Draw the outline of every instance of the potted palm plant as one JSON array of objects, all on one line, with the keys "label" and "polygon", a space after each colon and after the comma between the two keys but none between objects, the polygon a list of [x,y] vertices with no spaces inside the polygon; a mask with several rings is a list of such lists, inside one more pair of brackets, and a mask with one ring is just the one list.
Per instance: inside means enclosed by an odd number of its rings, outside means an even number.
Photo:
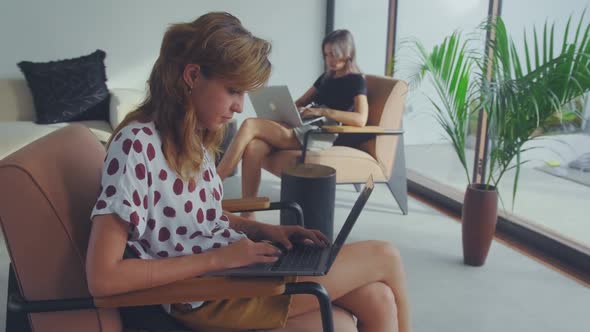
[{"label": "potted palm plant", "polygon": [[[463,39],[459,32],[454,33],[428,52],[417,40],[413,44],[419,56],[420,69],[414,81],[419,82],[426,78],[432,82],[437,96],[428,96],[434,107],[437,121],[445,131],[464,170],[468,182],[463,207],[462,222],[464,263],[470,265],[479,266],[484,264],[495,230],[497,218],[498,185],[507,171],[514,170],[515,176],[512,191],[512,205],[516,197],[521,166],[526,162],[521,156],[526,149],[525,143],[535,138],[534,133],[546,119],[560,111],[562,105],[590,90],[590,25],[585,24],[583,13],[575,29],[570,33],[571,16],[565,28],[561,45],[554,45],[555,25],[545,23],[542,34],[533,29],[532,41],[525,36],[523,53],[519,53],[501,18],[495,17],[482,26],[495,32],[495,38],[488,42],[486,52],[476,52],[481,46],[475,39]],[[487,118],[486,128],[489,138],[487,176],[479,183],[472,183],[468,170],[465,149],[466,136],[469,119],[482,109]]]}]

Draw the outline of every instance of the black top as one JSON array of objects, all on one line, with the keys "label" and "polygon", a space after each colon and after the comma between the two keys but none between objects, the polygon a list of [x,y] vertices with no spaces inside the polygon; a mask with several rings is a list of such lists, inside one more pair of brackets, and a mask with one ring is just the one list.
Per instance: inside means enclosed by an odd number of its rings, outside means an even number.
[{"label": "black top", "polygon": [[367,92],[367,86],[366,81],[362,74],[357,74],[355,73],[336,78],[325,78],[325,72],[314,83],[317,93],[312,101],[318,105],[323,105],[335,110],[352,111],[354,107],[354,97],[361,94],[366,96]]}]

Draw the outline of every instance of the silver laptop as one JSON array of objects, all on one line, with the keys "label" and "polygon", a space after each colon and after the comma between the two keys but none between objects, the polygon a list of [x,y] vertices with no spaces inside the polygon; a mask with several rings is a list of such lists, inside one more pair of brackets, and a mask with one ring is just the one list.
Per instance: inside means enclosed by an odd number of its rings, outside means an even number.
[{"label": "silver laptop", "polygon": [[302,125],[309,124],[325,119],[325,117],[318,117],[302,119],[289,91],[287,86],[282,85],[280,86],[270,86],[262,87],[254,91],[249,92],[249,97],[256,113],[259,118],[263,118],[279,122],[283,122],[292,127],[297,127]]},{"label": "silver laptop", "polygon": [[373,179],[371,175],[363,190],[357,199],[348,216],[334,243],[326,247],[322,247],[314,245],[294,245],[293,249],[284,253],[277,262],[271,263],[260,263],[238,268],[229,269],[212,272],[205,274],[205,276],[247,276],[251,277],[270,276],[318,276],[327,274],[341,248],[344,244],[359,216],[374,187]]}]

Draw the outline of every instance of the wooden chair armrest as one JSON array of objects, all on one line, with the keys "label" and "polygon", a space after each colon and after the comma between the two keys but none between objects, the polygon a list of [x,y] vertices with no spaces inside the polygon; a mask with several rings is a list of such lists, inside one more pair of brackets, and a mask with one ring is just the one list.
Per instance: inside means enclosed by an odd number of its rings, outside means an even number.
[{"label": "wooden chair armrest", "polygon": [[344,133],[348,132],[361,133],[382,133],[386,130],[384,128],[377,126],[366,126],[362,127],[350,126],[327,125],[329,126],[323,126],[320,128],[324,131],[332,133]]},{"label": "wooden chair armrest", "polygon": [[236,278],[214,277],[206,277],[202,278],[194,278],[180,281],[165,285],[144,290],[135,291],[123,294],[94,298],[94,303],[97,308],[111,308],[160,304],[167,304],[224,299],[235,298],[244,298],[279,295],[285,293],[285,283],[283,278]]},{"label": "wooden chair armrest", "polygon": [[223,210],[231,212],[235,211],[252,210],[257,210],[268,209],[270,206],[270,202],[269,198],[265,197],[258,197],[254,198],[227,199],[222,201],[222,206]]}]

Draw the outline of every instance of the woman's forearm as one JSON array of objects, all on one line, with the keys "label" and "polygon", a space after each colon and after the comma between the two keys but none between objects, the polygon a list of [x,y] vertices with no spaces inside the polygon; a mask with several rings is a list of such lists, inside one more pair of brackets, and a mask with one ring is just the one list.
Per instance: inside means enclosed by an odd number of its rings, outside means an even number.
[{"label": "woman's forearm", "polygon": [[324,116],[329,119],[331,119],[335,121],[340,122],[345,125],[355,126],[362,127],[366,125],[367,117],[360,113],[356,112],[345,111],[337,110],[326,108],[322,108],[320,112]]},{"label": "woman's forearm", "polygon": [[[214,250],[205,253],[169,258],[151,260],[143,259],[123,259],[110,269],[102,269],[103,277],[100,273],[94,272],[89,274],[89,287],[90,291],[93,296],[106,296],[151,288],[194,277],[216,270],[223,269],[221,260],[215,258],[216,254]],[[116,275],[116,277],[107,277]]]},{"label": "woman's forearm", "polygon": [[225,213],[226,216],[228,216],[230,227],[235,230],[242,232],[247,235],[248,238],[255,241],[262,239],[261,234],[261,229],[264,224],[245,218],[239,216],[231,213]]},{"label": "woman's forearm", "polygon": [[127,234],[126,227],[115,214],[96,216],[93,223],[87,254],[86,268],[89,290],[93,296],[105,296],[154,287],[201,275],[208,272],[225,268],[224,261],[220,259],[218,249],[199,254],[172,258],[164,258],[151,260],[147,259],[123,259],[122,254],[127,243]]}]

